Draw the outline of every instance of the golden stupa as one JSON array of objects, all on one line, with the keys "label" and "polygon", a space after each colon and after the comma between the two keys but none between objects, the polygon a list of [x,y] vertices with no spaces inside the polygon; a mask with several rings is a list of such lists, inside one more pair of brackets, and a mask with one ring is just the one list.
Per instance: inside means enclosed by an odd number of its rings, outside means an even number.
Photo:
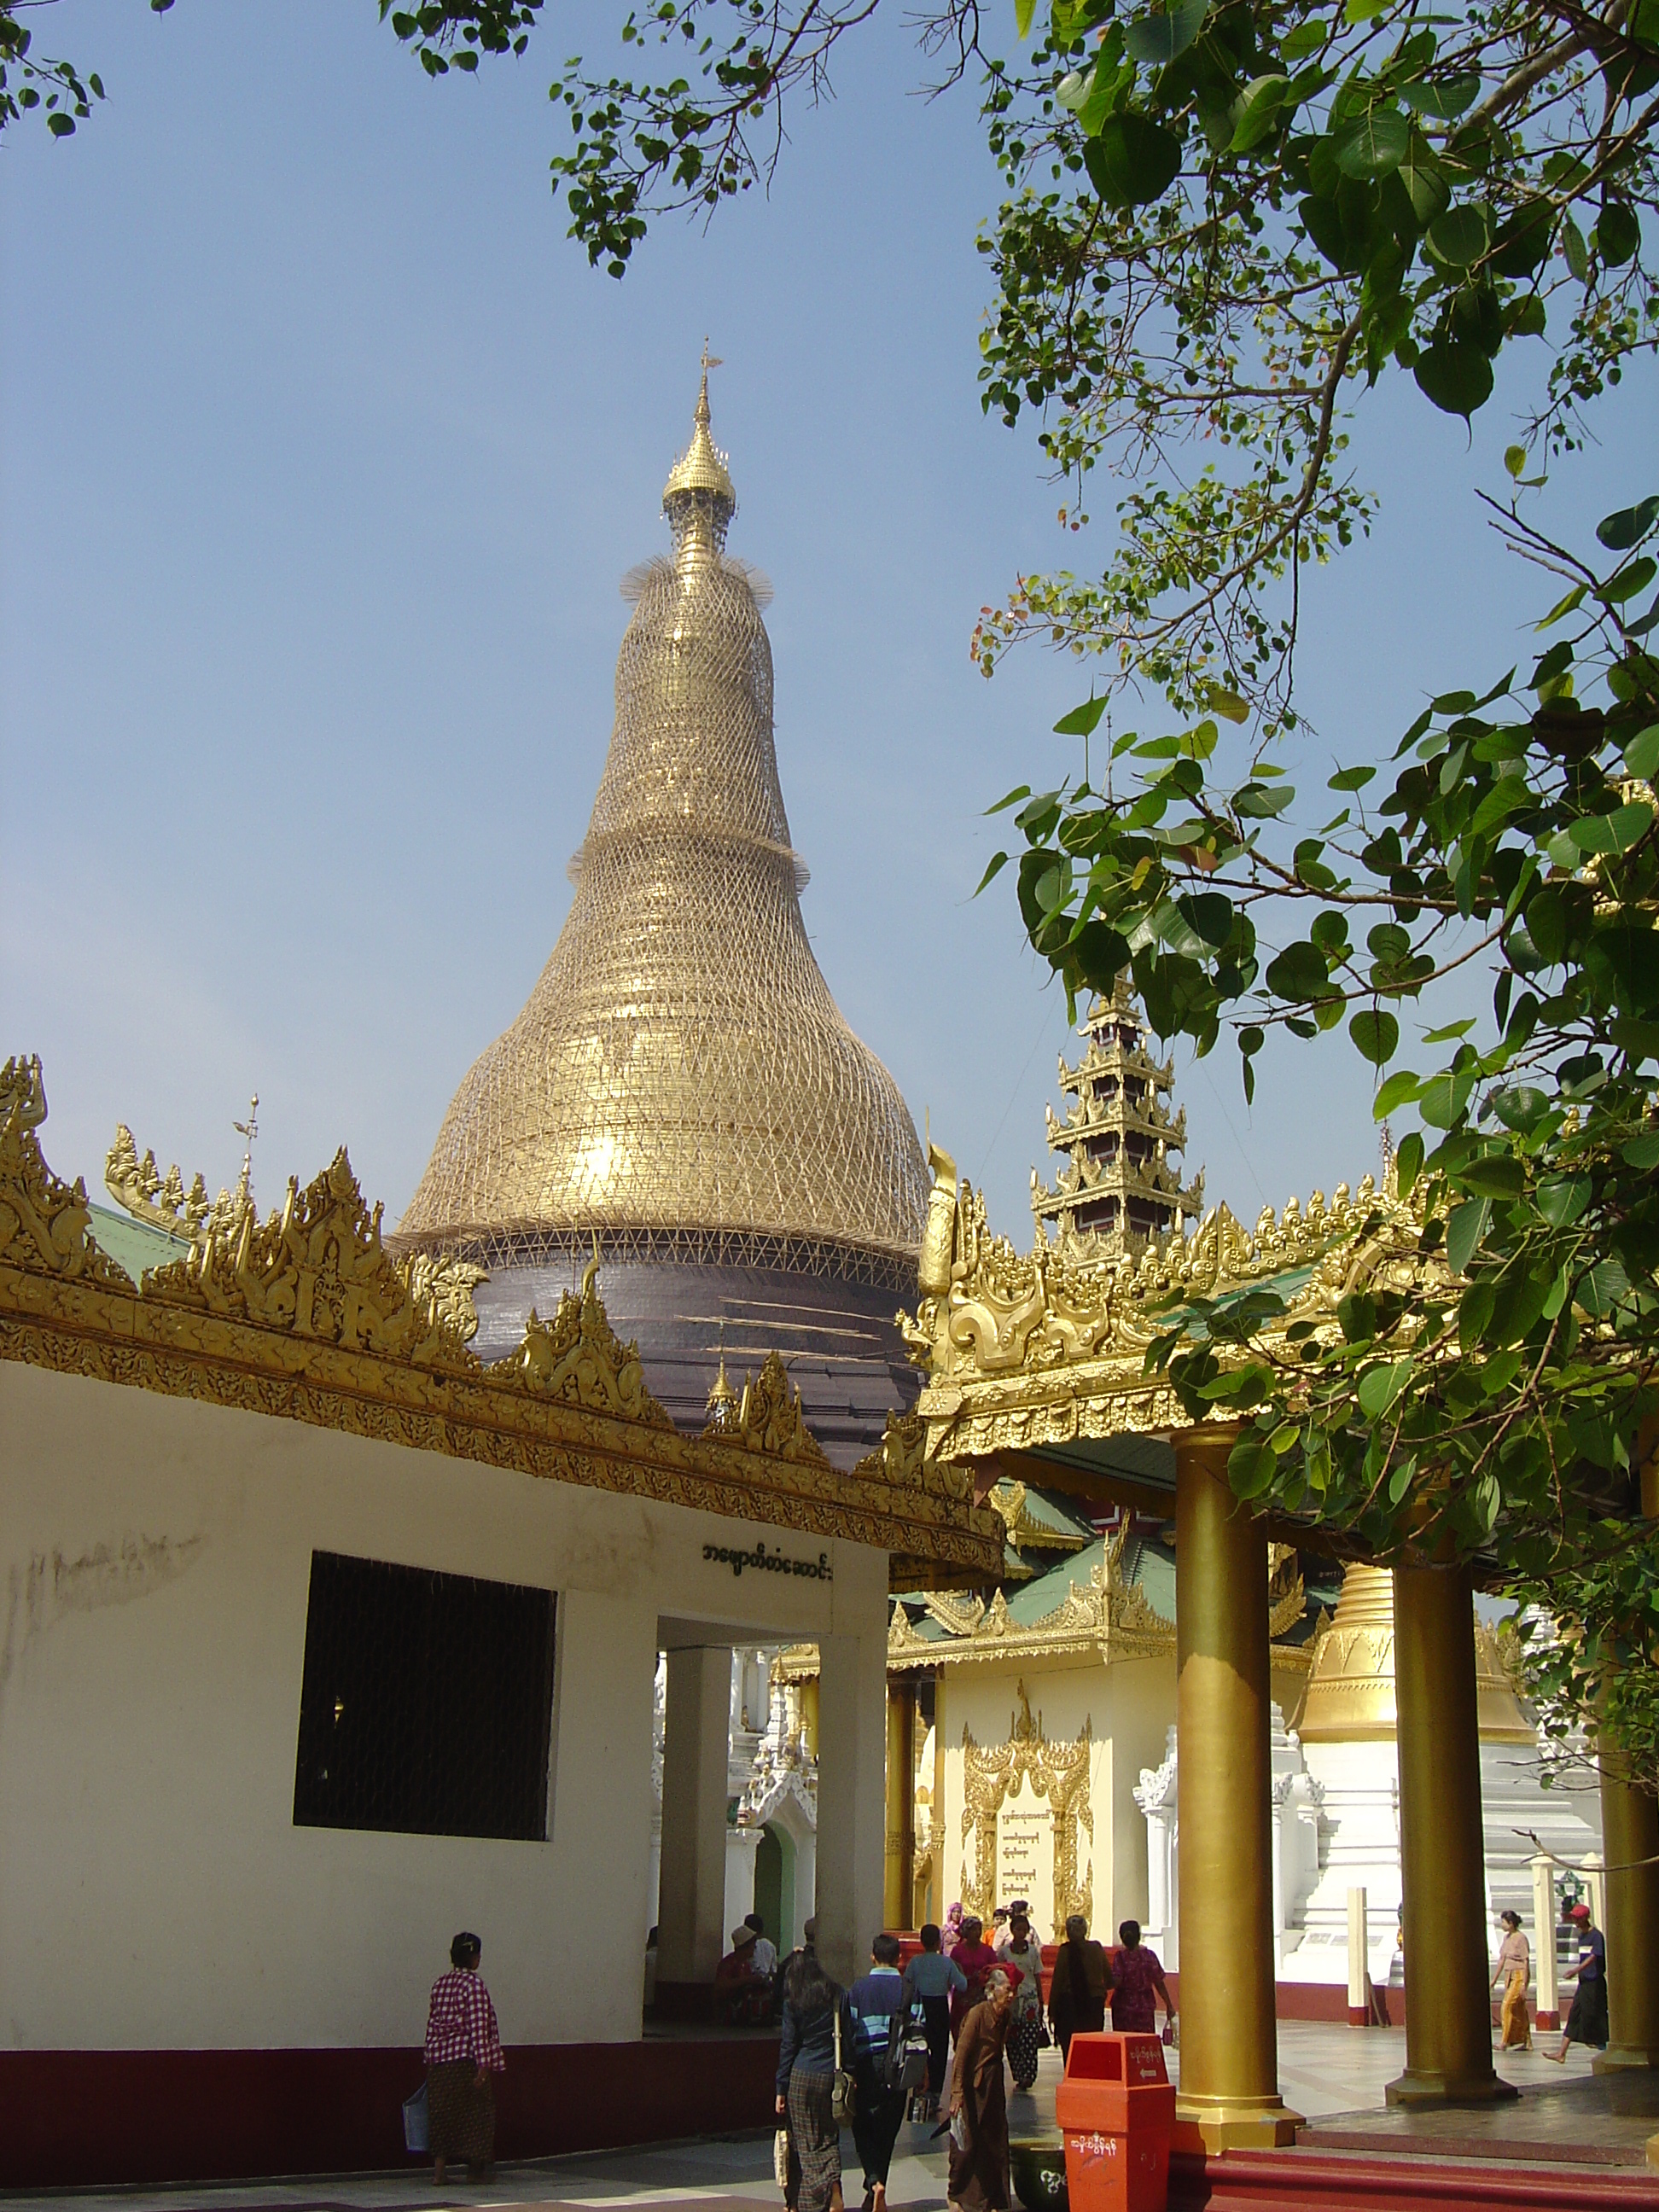
[{"label": "golden stupa", "polygon": [[772,654],[760,610],[769,594],[763,577],[724,550],[737,500],[726,460],[711,441],[706,365],[691,440],[664,490],[674,551],[632,572],[623,590],[637,601],[617,664],[615,725],[586,841],[570,866],[576,895],[552,955],[518,1020],[477,1060],[456,1094],[398,1235],[400,1245],[444,1246],[497,1269],[599,1233],[610,1254],[641,1261],[720,1254],[771,1267],[823,1267],[823,1252],[842,1247],[881,1266],[890,1288],[912,1279],[928,1185],[915,1130],[892,1079],[842,1019],[811,951],[798,900],[806,873],[793,848],[774,751]]},{"label": "golden stupa", "polygon": [[[1334,1620],[1316,1646],[1304,1698],[1294,1724],[1304,1742],[1393,1741],[1396,1732],[1393,1577],[1388,1568],[1354,1563],[1346,1568]],[[1483,1741],[1533,1743],[1537,1738],[1510,1680],[1493,1633],[1476,1617],[1475,1630],[1478,1724]]]}]

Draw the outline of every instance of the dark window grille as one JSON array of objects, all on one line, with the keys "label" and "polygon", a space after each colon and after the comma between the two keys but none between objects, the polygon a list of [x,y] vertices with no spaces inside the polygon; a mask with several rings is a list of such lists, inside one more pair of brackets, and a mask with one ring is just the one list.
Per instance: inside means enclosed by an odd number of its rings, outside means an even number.
[{"label": "dark window grille", "polygon": [[318,1552],[312,1559],[293,1818],[296,1826],[534,1840],[545,1839],[555,1640],[555,1595],[540,1589]]}]

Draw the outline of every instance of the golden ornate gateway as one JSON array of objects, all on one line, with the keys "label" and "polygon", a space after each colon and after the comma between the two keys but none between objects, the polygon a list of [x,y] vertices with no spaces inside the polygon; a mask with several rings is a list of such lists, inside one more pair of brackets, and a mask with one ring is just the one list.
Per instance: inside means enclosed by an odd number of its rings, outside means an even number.
[{"label": "golden ornate gateway", "polygon": [[[1005,1802],[1027,1784],[1034,1796],[1048,1801],[1051,1812],[1053,1838],[1053,1928],[1057,1936],[1071,1915],[1091,1916],[1092,1863],[1080,1881],[1078,1870],[1079,1834],[1094,1841],[1089,1777],[1093,1743],[1091,1723],[1087,1722],[1073,1744],[1053,1744],[1044,1733],[1040,1712],[1034,1717],[1023,1680],[1016,1685],[1019,1708],[1012,1717],[1008,1741],[993,1750],[978,1746],[968,1724],[963,1725],[963,1899],[966,1907],[988,1920],[996,1904],[997,1822]],[[965,1850],[971,1835],[974,1845],[970,1871]]]}]

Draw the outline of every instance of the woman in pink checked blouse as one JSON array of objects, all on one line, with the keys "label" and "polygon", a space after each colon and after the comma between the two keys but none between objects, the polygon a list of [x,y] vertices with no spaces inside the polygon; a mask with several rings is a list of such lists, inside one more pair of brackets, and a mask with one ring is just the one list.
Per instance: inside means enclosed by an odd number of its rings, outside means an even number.
[{"label": "woman in pink checked blouse", "polygon": [[472,2174],[487,2174],[492,2167],[495,2116],[491,2075],[505,2069],[493,2002],[480,1976],[481,1939],[465,1931],[455,1937],[451,1946],[452,1969],[440,1977],[432,1989],[426,2035],[429,2139],[437,2185],[444,2185],[449,2159],[464,2159]]}]

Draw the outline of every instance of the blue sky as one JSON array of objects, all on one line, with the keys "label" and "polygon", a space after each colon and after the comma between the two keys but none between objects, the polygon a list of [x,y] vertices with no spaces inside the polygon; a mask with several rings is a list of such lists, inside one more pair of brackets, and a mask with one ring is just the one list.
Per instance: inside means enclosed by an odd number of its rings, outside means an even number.
[{"label": "blue sky", "polygon": [[[231,1121],[259,1090],[263,1195],[348,1145],[366,1191],[401,1210],[465,1066],[519,1010],[556,936],[609,734],[623,570],[665,544],[659,489],[688,430],[703,332],[720,356],[713,406],[741,500],[731,545],[773,577],[779,759],[818,959],[844,1012],[1020,1243],[1066,1009],[1024,945],[1007,879],[970,900],[997,835],[981,810],[1015,781],[1047,781],[1080,764],[1050,726],[1088,687],[1074,665],[1028,647],[988,685],[968,658],[975,616],[1018,571],[1083,561],[1089,541],[1061,538],[1034,441],[982,416],[975,373],[987,280],[974,237],[998,198],[969,95],[917,99],[927,72],[896,9],[847,50],[831,104],[797,113],[777,182],[701,225],[663,224],[621,285],[588,269],[549,189],[545,162],[564,127],[546,88],[574,33],[555,10],[524,60],[433,85],[377,25],[372,0],[146,9],[138,0],[63,0],[36,40],[100,70],[111,98],[69,142],[15,130],[0,150],[0,1003],[5,1049],[42,1053],[52,1103],[48,1158],[95,1185],[116,1121],[216,1188],[239,1157]],[[1305,592],[1304,676],[1321,759],[1391,742],[1428,692],[1505,667],[1540,587],[1490,549],[1473,488],[1497,485],[1513,421],[1503,392],[1466,434],[1396,384],[1373,401],[1354,455],[1387,500],[1377,532]],[[1351,1054],[1270,1055],[1248,1112],[1231,1051],[1180,1073],[1193,1164],[1243,1217],[1375,1164],[1366,1082]],[[1600,447],[1558,471],[1540,516],[1568,532],[1656,485],[1656,379],[1641,372],[1605,405]]]}]

